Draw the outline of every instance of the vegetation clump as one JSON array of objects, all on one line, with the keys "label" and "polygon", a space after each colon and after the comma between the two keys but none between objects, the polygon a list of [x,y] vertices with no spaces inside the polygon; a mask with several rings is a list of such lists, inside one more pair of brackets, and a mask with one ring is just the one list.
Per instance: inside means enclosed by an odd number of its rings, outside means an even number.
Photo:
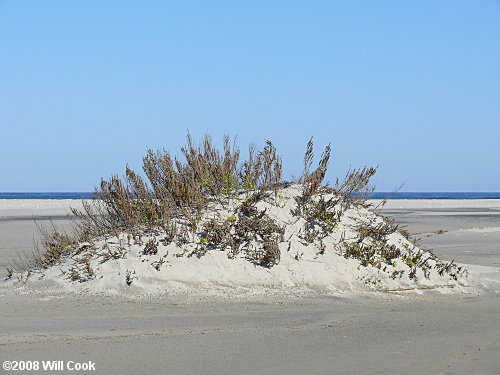
[{"label": "vegetation clump", "polygon": [[[71,209],[76,218],[70,234],[60,232],[54,227],[50,230],[41,229],[41,244],[34,253],[13,263],[8,272],[9,279],[15,273],[41,271],[60,264],[69,259],[73,260],[72,267],[63,272],[72,281],[84,282],[96,278],[96,269],[104,263],[127,258],[135,245],[140,247],[139,257],[160,273],[169,266],[169,256],[162,251],[162,247],[175,248],[170,257],[181,258],[201,258],[210,252],[225,252],[229,258],[243,257],[257,267],[271,268],[279,264],[283,257],[283,251],[290,253],[295,240],[305,246],[315,245],[318,249],[315,258],[332,253],[359,262],[360,267],[374,268],[394,279],[402,277],[405,272],[412,279],[416,279],[420,273],[427,279],[432,269],[455,280],[464,270],[454,264],[439,261],[431,252],[419,250],[409,240],[396,245],[390,237],[402,230],[379,214],[366,215],[367,198],[373,190],[369,185],[370,178],[376,173],[376,168],[366,167],[348,172],[343,181],[337,181],[333,187],[324,182],[332,153],[331,145],[326,146],[315,169],[311,169],[314,158],[314,145],[312,137],[307,144],[301,176],[294,183],[283,180],[282,159],[271,141],[266,141],[262,150],[251,144],[246,160],[240,160],[241,153],[235,142],[226,135],[221,149],[216,148],[208,134],[198,146],[188,133],[186,143],[181,149],[182,159],[171,155],[167,150],[149,150],[143,160],[143,177],[126,166],[124,177],[112,176],[109,180],[103,179],[94,192],[95,199],[83,200],[81,209]],[[129,286],[141,276],[127,269],[124,283]],[[275,216],[277,211],[290,218],[285,224]],[[304,257],[298,250],[293,258],[298,261]],[[406,268],[397,267],[396,261]]]}]

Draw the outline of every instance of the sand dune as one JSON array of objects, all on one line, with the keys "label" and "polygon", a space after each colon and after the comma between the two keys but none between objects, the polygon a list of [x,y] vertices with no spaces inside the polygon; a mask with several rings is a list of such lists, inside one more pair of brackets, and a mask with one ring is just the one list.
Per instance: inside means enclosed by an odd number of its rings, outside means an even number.
[{"label": "sand dune", "polygon": [[[302,217],[294,214],[301,191],[300,186],[290,186],[277,196],[257,203],[254,215],[273,222],[284,231],[274,238],[280,259],[265,265],[259,257],[266,240],[258,234],[235,249],[227,245],[216,246],[202,228],[190,234],[186,229],[186,239],[182,243],[175,240],[167,241],[165,231],[145,234],[131,239],[131,234],[123,233],[116,237],[96,240],[95,244],[82,244],[81,249],[49,269],[13,277],[11,283],[15,287],[58,291],[56,292],[120,295],[148,298],[153,295],[193,295],[224,299],[236,299],[269,294],[291,295],[388,292],[399,292],[437,290],[443,293],[464,292],[470,285],[470,278],[465,267],[441,261],[430,252],[421,250],[394,228],[390,233],[374,234],[364,239],[360,233],[388,225],[383,217],[360,205],[348,208],[337,223],[324,232],[318,222],[308,222]],[[199,229],[215,218],[217,223],[224,223],[226,231],[238,231],[229,225],[231,221],[237,222],[236,215],[243,198],[237,197],[225,205],[215,204],[207,211],[199,224]],[[39,210],[51,209],[51,204],[46,202],[26,202],[24,209],[37,206]],[[54,208],[62,208],[67,202],[53,202]],[[176,226],[184,225],[180,219]],[[148,250],[150,244],[155,251]]]}]

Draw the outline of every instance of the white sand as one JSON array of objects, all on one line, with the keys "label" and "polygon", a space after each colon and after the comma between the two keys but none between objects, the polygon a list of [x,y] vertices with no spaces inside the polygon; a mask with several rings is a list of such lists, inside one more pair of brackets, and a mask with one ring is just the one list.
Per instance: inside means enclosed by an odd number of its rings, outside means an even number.
[{"label": "white sand", "polygon": [[70,207],[81,208],[81,200],[63,199],[59,200],[53,199],[0,199],[0,215],[11,214],[17,212],[25,215],[30,212],[36,213],[38,215],[46,211],[54,211],[60,214],[64,212],[70,213]]},{"label": "white sand", "polygon": [[19,217],[26,219],[28,217],[32,217],[32,219],[37,219],[49,217],[60,217],[72,214],[71,213],[70,207],[77,208],[81,208],[82,204],[80,200],[56,200],[34,199],[0,199],[0,219],[13,219]]},{"label": "white sand", "polygon": [[500,232],[500,227],[491,227],[481,228],[478,227],[474,228],[461,229],[462,231],[466,231],[478,233],[485,233]]},{"label": "white sand", "polygon": [[[416,209],[420,210],[425,209],[434,209],[453,210],[463,208],[476,208],[480,209],[484,208],[493,209],[500,209],[500,199],[465,199],[461,200],[457,199],[388,199],[384,207],[386,209]],[[369,200],[372,204],[376,205],[380,203],[380,200]]]}]

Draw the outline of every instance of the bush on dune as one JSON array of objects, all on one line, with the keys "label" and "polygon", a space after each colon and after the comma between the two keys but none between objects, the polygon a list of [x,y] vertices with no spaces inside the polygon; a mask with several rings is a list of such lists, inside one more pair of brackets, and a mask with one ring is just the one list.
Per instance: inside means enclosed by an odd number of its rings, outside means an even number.
[{"label": "bush on dune", "polygon": [[[54,227],[50,230],[41,230],[41,243],[35,252],[14,262],[8,273],[9,278],[13,273],[47,269],[69,257],[79,260],[80,267],[71,269],[70,280],[87,280],[95,276],[90,264],[92,257],[98,255],[104,260],[122,258],[132,243],[144,246],[142,256],[157,256],[159,243],[155,237],[161,236],[162,244],[176,243],[179,247],[196,240],[196,248],[187,255],[201,257],[209,251],[229,249],[228,257],[234,257],[243,251],[248,260],[264,267],[272,267],[280,262],[280,243],[284,242],[285,229],[264,210],[257,209],[260,202],[267,202],[277,206],[287,203],[280,202],[281,192],[293,184],[283,180],[282,159],[271,141],[266,141],[262,149],[250,145],[246,159],[241,160],[239,147],[226,136],[221,149],[216,148],[207,134],[200,144],[195,144],[188,133],[186,143],[181,149],[183,159],[173,156],[166,150],[149,150],[143,160],[144,178],[126,166],[124,177],[112,176],[109,180],[103,179],[94,192],[95,199],[83,200],[83,209],[71,209],[76,218],[69,234],[60,232]],[[370,178],[377,172],[375,167],[349,171],[343,181],[337,181],[333,187],[324,182],[331,155],[331,145],[326,146],[315,169],[311,169],[314,158],[314,145],[312,137],[307,143],[302,174],[295,183],[300,191],[295,200],[291,215],[304,221],[304,227],[300,238],[306,243],[317,243],[321,254],[325,251],[322,240],[337,227],[346,211],[354,207],[369,207],[366,200],[373,188],[369,186]],[[382,222],[374,220],[360,222],[353,226],[359,236],[353,241],[346,241],[342,236],[335,251],[344,257],[358,259],[361,265],[386,269],[393,259],[403,257],[400,251],[387,243],[387,236],[398,231],[397,227],[384,218]],[[429,267],[425,260],[430,258],[419,255],[405,258],[413,271],[418,267],[428,273]],[[439,262],[432,256],[441,271],[456,275],[457,271],[453,264]],[[118,239],[120,246],[111,248],[106,241],[114,236]],[[152,263],[158,271],[165,260],[161,258]],[[221,208],[231,212],[229,216],[219,215]],[[132,283],[132,274],[128,273],[127,284]]]}]

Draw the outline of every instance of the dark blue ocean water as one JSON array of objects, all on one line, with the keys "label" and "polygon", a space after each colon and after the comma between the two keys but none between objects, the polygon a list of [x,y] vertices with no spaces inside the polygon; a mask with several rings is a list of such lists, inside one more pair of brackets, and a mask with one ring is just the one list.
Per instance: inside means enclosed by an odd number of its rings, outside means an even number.
[{"label": "dark blue ocean water", "polygon": [[[382,199],[386,197],[389,199],[500,199],[500,192],[400,192],[394,193],[380,192],[376,192],[372,194],[372,199]],[[88,199],[93,198],[93,193],[87,192],[8,192],[0,193],[0,199]]]},{"label": "dark blue ocean water", "polygon": [[94,197],[93,193],[87,192],[0,192],[0,199],[79,199],[89,199]]},{"label": "dark blue ocean water", "polygon": [[382,199],[386,197],[389,199],[500,199],[500,192],[399,192],[395,193],[381,192],[376,192],[372,194],[372,199]]}]

